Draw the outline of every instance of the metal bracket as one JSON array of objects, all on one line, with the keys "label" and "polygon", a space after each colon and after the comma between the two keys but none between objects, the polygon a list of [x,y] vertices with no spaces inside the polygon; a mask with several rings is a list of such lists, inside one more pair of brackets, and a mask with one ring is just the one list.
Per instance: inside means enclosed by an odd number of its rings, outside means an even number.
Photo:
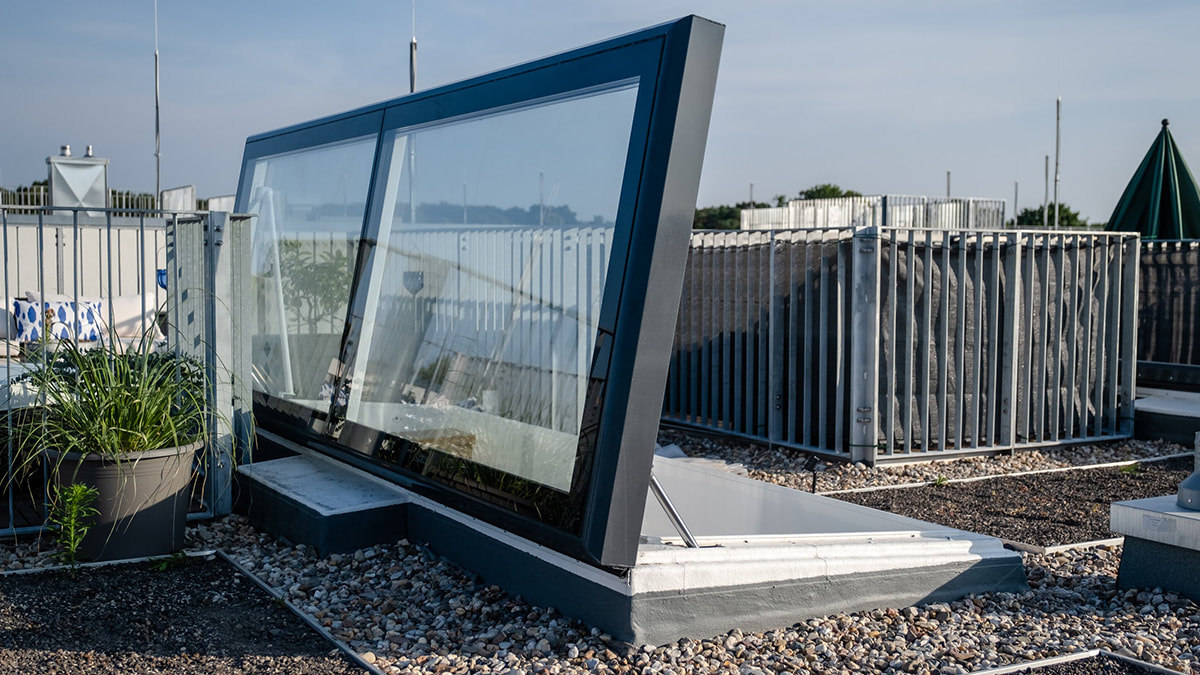
[{"label": "metal bracket", "polygon": [[650,475],[650,489],[677,531],[689,548],[699,548],[699,545],[684,522],[681,516],[673,505],[661,484],[652,471]]}]

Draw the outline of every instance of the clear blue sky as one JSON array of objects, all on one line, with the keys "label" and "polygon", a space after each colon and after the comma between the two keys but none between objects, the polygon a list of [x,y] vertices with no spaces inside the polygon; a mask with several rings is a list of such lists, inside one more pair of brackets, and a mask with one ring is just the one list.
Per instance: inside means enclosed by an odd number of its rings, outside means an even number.
[{"label": "clear blue sky", "polygon": [[[727,25],[727,31],[699,199],[701,206],[746,200],[751,181],[759,201],[827,181],[866,193],[944,194],[949,170],[954,196],[1013,197],[1013,181],[1020,181],[1020,206],[1042,204],[1044,155],[1053,161],[1055,96],[1064,98],[1060,198],[1091,220],[1105,220],[1166,116],[1183,153],[1200,167],[1200,55],[1193,38],[1200,21],[1200,2],[890,1],[864,2],[571,0],[416,0],[420,88],[443,84],[695,12]],[[233,193],[246,136],[407,93],[411,1],[276,2],[159,0],[159,31],[162,77],[162,186],[195,185],[200,197]],[[8,188],[46,178],[45,158],[65,143],[110,158],[110,184],[118,189],[154,190],[153,1],[56,0],[5,5],[0,61],[0,182]]]}]

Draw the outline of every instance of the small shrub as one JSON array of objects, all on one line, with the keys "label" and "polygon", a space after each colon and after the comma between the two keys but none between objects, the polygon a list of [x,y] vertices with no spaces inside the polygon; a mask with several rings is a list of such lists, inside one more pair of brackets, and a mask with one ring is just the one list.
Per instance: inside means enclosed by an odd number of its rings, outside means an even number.
[{"label": "small shrub", "polygon": [[54,555],[60,563],[68,565],[73,576],[78,565],[77,554],[80,546],[92,524],[93,519],[100,514],[93,506],[99,495],[98,489],[77,482],[57,488],[51,505],[50,522],[51,529],[57,533],[59,549]]},{"label": "small shrub", "polygon": [[175,569],[181,568],[187,565],[188,561],[187,555],[182,551],[176,551],[167,556],[161,557],[150,562],[150,568],[157,572],[164,572]]}]

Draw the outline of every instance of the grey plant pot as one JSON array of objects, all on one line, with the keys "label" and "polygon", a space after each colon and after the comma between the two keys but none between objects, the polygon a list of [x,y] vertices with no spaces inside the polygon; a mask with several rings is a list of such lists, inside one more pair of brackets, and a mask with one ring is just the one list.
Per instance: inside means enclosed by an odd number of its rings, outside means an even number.
[{"label": "grey plant pot", "polygon": [[94,505],[99,514],[81,544],[79,557],[86,560],[106,561],[168,554],[183,548],[193,463],[197,451],[204,445],[202,441],[190,445],[137,453],[119,463],[105,460],[97,456],[47,451],[52,466],[58,466],[53,476],[57,485],[80,483],[97,488],[99,495]]}]

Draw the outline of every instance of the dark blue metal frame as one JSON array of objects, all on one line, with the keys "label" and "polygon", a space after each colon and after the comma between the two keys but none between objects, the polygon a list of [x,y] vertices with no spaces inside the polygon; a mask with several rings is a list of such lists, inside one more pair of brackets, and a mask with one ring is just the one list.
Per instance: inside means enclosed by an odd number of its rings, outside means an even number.
[{"label": "dark blue metal frame", "polygon": [[591,563],[614,568],[631,567],[635,561],[700,172],[724,27],[697,17],[686,18],[548,58],[331,117],[251,137],[246,146],[237,203],[239,212],[249,208],[248,182],[256,159],[374,133],[378,137],[375,164],[358,264],[342,348],[343,364],[354,358],[366,294],[358,289],[370,244],[376,240],[380,162],[379,143],[385,132],[488,111],[638,78],[639,86],[600,320],[571,495],[575,517],[552,525],[369,458],[387,434],[345,423],[336,411],[311,411],[260,392],[255,395],[257,423],[285,437],[336,456],[466,512]]}]

